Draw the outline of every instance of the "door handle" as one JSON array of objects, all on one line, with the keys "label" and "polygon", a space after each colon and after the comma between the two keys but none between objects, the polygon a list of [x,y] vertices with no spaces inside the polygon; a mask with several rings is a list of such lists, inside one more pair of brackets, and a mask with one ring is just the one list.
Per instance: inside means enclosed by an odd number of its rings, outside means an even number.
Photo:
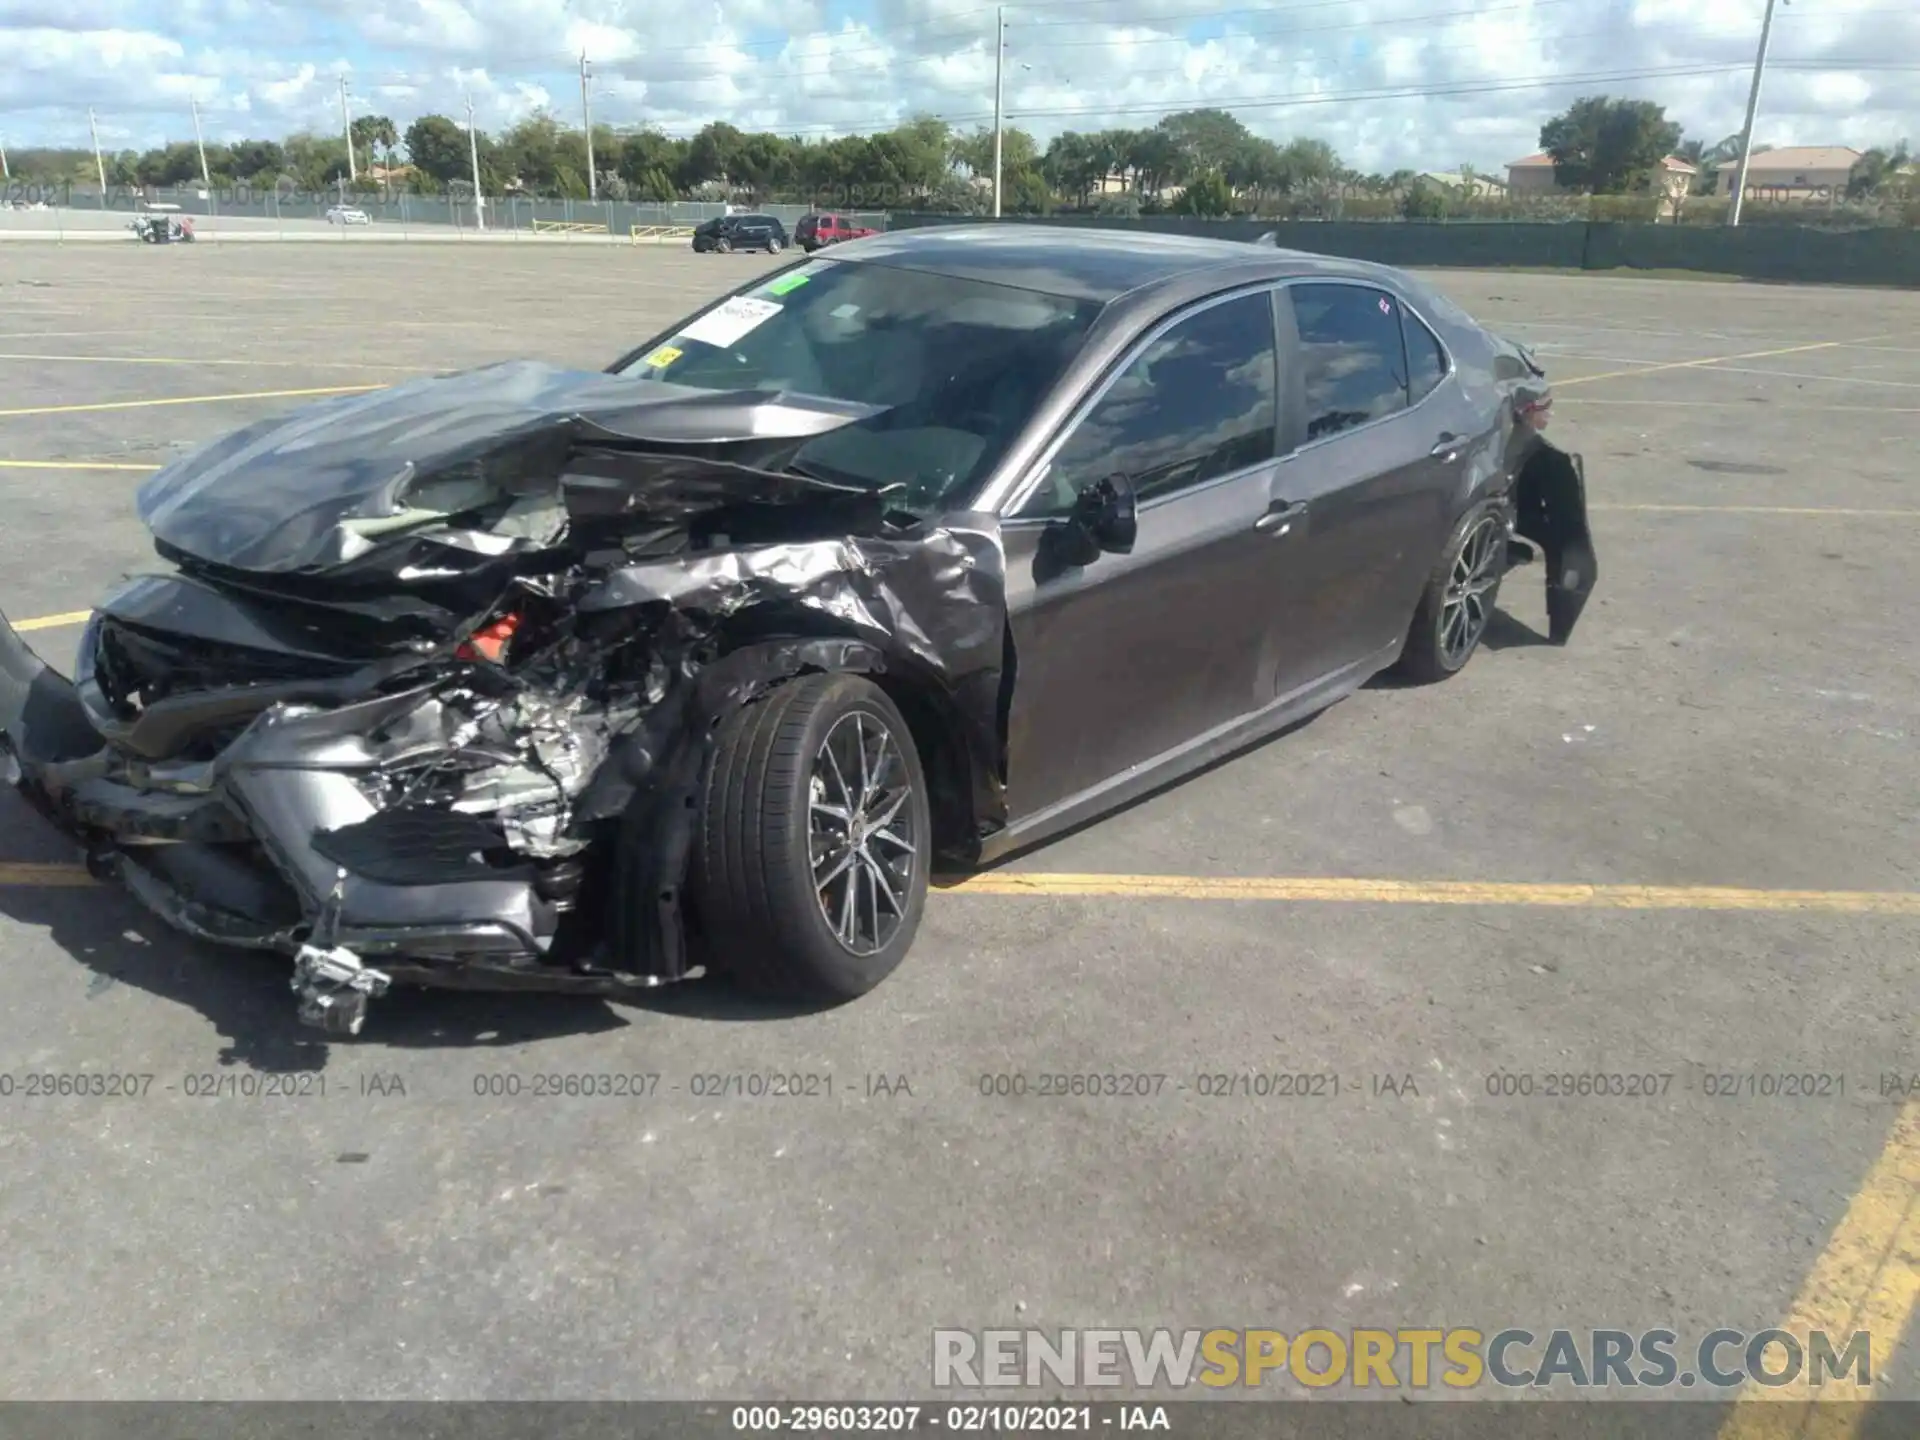
[{"label": "door handle", "polygon": [[1459,458],[1463,444],[1459,437],[1448,432],[1443,434],[1430,450],[1430,456],[1441,459],[1443,463],[1451,463]]},{"label": "door handle", "polygon": [[1294,522],[1304,518],[1307,506],[1302,502],[1275,501],[1255,523],[1255,530],[1283,535],[1290,531]]}]

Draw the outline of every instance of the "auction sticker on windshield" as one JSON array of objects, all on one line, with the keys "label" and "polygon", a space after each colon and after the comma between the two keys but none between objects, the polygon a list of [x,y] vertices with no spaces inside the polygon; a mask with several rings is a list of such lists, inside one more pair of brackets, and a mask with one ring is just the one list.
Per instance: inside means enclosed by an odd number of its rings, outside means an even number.
[{"label": "auction sticker on windshield", "polygon": [[683,351],[670,345],[663,345],[645,356],[642,363],[652,368],[665,368],[682,356]]},{"label": "auction sticker on windshield", "polygon": [[676,340],[695,341],[722,348],[732,345],[782,309],[779,304],[749,296],[736,296],[729,299],[682,330]]}]

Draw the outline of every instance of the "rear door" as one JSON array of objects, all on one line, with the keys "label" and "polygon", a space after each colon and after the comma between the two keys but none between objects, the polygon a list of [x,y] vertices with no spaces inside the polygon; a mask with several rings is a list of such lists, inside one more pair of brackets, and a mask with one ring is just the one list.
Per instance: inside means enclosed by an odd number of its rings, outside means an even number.
[{"label": "rear door", "polygon": [[1369,659],[1403,639],[1422,585],[1445,539],[1466,442],[1446,427],[1432,349],[1416,350],[1420,389],[1411,378],[1401,299],[1386,289],[1359,282],[1295,282],[1285,288],[1298,336],[1298,362],[1288,367],[1287,401],[1297,419],[1301,441],[1276,478],[1276,496],[1303,508],[1307,542],[1275,681],[1283,695]]},{"label": "rear door", "polygon": [[[1263,706],[1262,658],[1285,573],[1267,515],[1277,452],[1277,356],[1272,293],[1264,288],[1206,301],[1150,332],[1087,403],[1011,501],[1003,526],[1016,671],[1009,727],[1009,798],[1017,819],[1027,819],[1168,753]],[[1138,531],[1131,554],[1103,554],[1083,568],[1053,569],[1040,541],[1046,529],[1067,514],[1080,490],[1118,471],[1127,474],[1138,495]]]}]

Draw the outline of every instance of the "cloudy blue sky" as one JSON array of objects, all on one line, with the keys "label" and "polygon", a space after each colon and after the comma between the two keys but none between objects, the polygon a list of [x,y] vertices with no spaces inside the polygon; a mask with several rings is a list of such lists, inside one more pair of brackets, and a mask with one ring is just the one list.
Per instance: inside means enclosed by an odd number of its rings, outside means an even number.
[{"label": "cloudy blue sky", "polygon": [[[481,126],[494,130],[543,105],[577,124],[580,98],[574,58],[584,49],[593,63],[595,120],[689,134],[711,119],[813,136],[872,131],[924,110],[969,128],[991,116],[994,7],[967,0],[0,0],[0,143],[86,144],[86,107],[95,107],[103,146],[137,148],[191,137],[189,99],[198,101],[209,140],[338,127],[340,75],[347,75],[354,113],[381,112],[403,124],[424,112],[462,115],[470,91]],[[1764,0],[1306,0],[1225,9],[1183,0],[1041,0],[1007,7],[1009,120],[1045,138],[1062,130],[1147,125],[1176,108],[1224,104],[1263,135],[1322,137],[1359,169],[1494,167],[1535,150],[1540,120],[1584,92],[1657,98],[1690,134],[1712,142],[1738,129]],[[1776,145],[1920,142],[1920,0],[1789,0],[1779,8],[1758,140]]]}]

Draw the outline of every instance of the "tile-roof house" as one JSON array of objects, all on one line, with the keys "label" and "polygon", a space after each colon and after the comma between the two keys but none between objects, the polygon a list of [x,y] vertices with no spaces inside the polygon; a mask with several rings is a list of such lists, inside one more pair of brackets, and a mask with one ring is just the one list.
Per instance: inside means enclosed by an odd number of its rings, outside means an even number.
[{"label": "tile-roof house", "polygon": [[[1509,193],[1516,195],[1556,193],[1558,189],[1552,155],[1543,152],[1507,164]],[[1698,172],[1697,167],[1676,156],[1668,155],[1660,163],[1656,192],[1663,198],[1662,214],[1672,214],[1689,191]]]},{"label": "tile-roof house", "polygon": [[1557,188],[1554,161],[1550,155],[1543,152],[1507,164],[1509,194],[1517,195],[1553,193]]},{"label": "tile-roof house", "polygon": [[[1785,147],[1756,153],[1750,159],[1746,179],[1746,199],[1767,201],[1830,201],[1844,197],[1852,169],[1863,153],[1848,147]],[[1718,167],[1722,193],[1731,195],[1738,159],[1725,162]]]}]

